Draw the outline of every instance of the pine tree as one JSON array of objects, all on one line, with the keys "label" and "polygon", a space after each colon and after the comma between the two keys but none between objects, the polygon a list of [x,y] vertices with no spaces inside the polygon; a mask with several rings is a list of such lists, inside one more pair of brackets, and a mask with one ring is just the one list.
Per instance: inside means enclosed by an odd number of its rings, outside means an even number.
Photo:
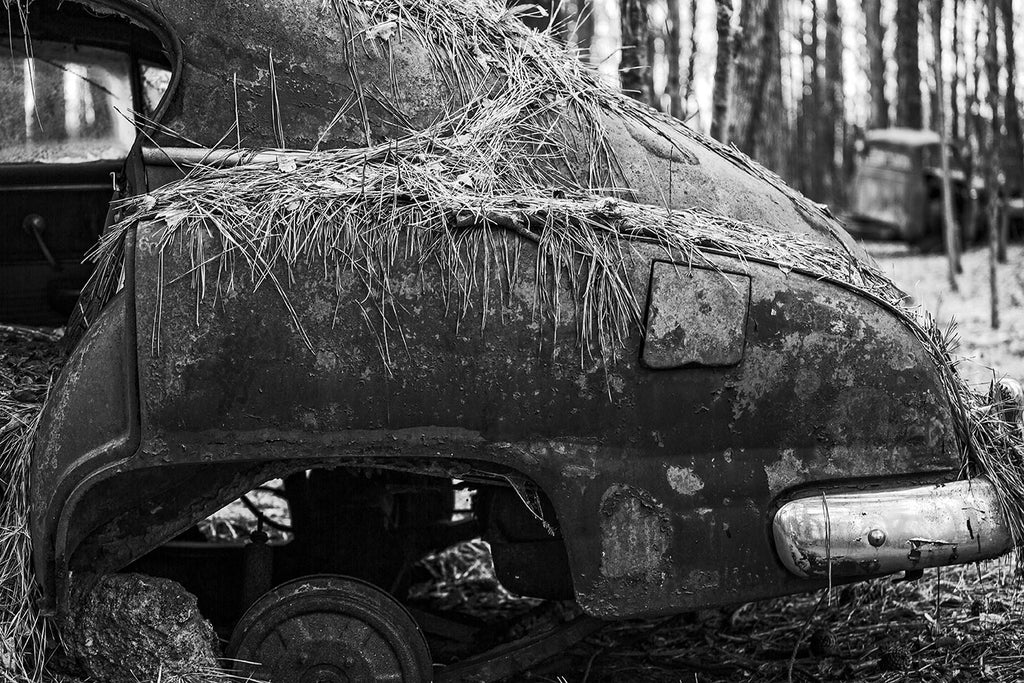
[{"label": "pine tree", "polygon": [[883,49],[884,30],[881,23],[881,0],[864,0],[862,5],[865,16],[867,48],[868,54],[868,76],[871,101],[871,114],[869,120],[869,128],[886,128],[890,126],[889,111],[889,103],[885,94],[885,61]]},{"label": "pine tree", "polygon": [[732,33],[731,22],[733,9],[731,0],[716,0],[716,24],[718,41],[717,48],[716,69],[714,81],[712,122],[710,131],[711,136],[724,143],[729,141],[728,136],[729,100],[732,76]]},{"label": "pine tree", "polygon": [[1006,147],[1010,152],[1007,156],[1007,166],[1004,170],[1011,185],[1008,189],[1017,192],[1024,190],[1024,132],[1021,121],[1020,107],[1016,94],[1016,77],[1017,65],[1014,28],[1013,0],[1000,0],[1006,53],[1006,90],[1004,102],[1005,127],[1007,136]]},{"label": "pine tree", "polygon": [[844,146],[845,110],[843,92],[842,49],[842,22],[839,12],[837,0],[827,0],[825,23],[826,28],[825,43],[825,90],[821,123],[820,157],[819,170],[824,174],[826,182],[824,197],[829,204],[842,204],[844,200],[842,193],[843,186],[841,172],[842,164],[837,164],[836,159],[837,153],[842,154]]},{"label": "pine tree", "polygon": [[690,9],[690,47],[688,57],[687,73],[686,78],[683,97],[684,108],[688,108],[690,100],[693,94],[693,89],[696,60],[698,49],[697,36],[698,3],[697,0],[691,0]]},{"label": "pine tree", "polygon": [[648,25],[647,0],[621,0],[620,9],[621,45],[619,74],[622,90],[639,101],[651,102],[651,94],[648,90],[650,64],[647,58],[647,39]]},{"label": "pine tree", "polygon": [[948,259],[948,275],[951,291],[958,292],[956,274],[960,268],[957,244],[957,227],[953,209],[948,144],[948,136],[945,125],[946,100],[942,64],[942,42],[941,37],[942,15],[942,0],[931,0],[930,7],[931,12],[932,38],[934,47],[933,64],[936,86],[936,105],[933,114],[940,137],[940,154],[942,173],[941,183],[942,193],[944,243]]},{"label": "pine tree", "polygon": [[666,0],[667,19],[666,42],[666,54],[668,62],[668,73],[666,85],[666,93],[669,98],[669,106],[668,113],[675,117],[680,118],[684,116],[681,94],[681,76],[680,72],[681,48],[681,26],[682,20],[680,6],[680,0]]},{"label": "pine tree", "polygon": [[999,111],[999,74],[1000,66],[998,49],[997,0],[986,0],[987,29],[986,34],[985,67],[988,85],[986,101],[990,110],[990,137],[985,145],[986,152],[985,157],[987,168],[986,180],[987,214],[989,229],[989,264],[991,307],[991,326],[994,330],[1000,326],[998,303],[997,271],[996,266],[1000,249],[999,208],[999,145],[1001,129]]},{"label": "pine tree", "polygon": [[919,33],[919,0],[897,0],[896,23],[897,100],[896,115],[896,126],[919,129],[923,127],[922,101],[918,43]]},{"label": "pine tree", "polygon": [[781,172],[783,164],[783,143],[785,139],[786,118],[782,97],[781,47],[780,38],[781,8],[780,0],[745,0],[740,11],[740,38],[735,45],[733,96],[731,109],[729,140],[744,152],[777,172]]}]

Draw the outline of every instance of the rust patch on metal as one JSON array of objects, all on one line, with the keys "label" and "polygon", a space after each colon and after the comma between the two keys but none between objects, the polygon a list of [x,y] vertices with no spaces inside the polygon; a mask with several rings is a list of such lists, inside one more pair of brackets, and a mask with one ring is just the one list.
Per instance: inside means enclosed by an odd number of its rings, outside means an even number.
[{"label": "rust patch on metal", "polygon": [[623,484],[613,484],[603,494],[600,509],[601,514],[602,548],[601,572],[605,577],[614,579],[629,578],[661,583],[670,565],[672,527],[668,511],[646,491]]},{"label": "rust patch on metal", "polygon": [[703,269],[655,260],[652,267],[650,297],[642,356],[643,363],[653,369],[670,369],[688,366],[718,367],[735,365],[743,359],[745,332],[750,296],[750,276]]},{"label": "rust patch on metal", "polygon": [[693,468],[673,466],[668,466],[666,474],[667,480],[672,489],[681,495],[690,496],[694,495],[699,491],[703,489],[705,485],[702,479],[696,475]]}]

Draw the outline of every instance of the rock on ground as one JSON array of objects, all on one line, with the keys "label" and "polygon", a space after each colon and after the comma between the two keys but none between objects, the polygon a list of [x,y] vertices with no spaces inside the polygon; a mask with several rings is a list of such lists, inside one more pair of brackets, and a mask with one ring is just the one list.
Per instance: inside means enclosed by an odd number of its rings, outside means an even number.
[{"label": "rock on ground", "polygon": [[217,662],[218,644],[212,625],[199,613],[196,597],[174,581],[137,574],[116,574],[102,577],[89,589],[75,592],[69,613],[62,627],[66,649],[91,679],[108,683],[136,683],[159,680],[163,683],[205,682],[220,678]]}]

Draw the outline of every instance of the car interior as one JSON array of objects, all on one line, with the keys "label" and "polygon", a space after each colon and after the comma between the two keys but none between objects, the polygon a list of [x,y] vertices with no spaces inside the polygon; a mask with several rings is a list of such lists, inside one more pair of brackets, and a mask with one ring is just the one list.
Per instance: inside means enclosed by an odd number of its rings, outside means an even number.
[{"label": "car interior", "polygon": [[160,103],[171,81],[172,65],[160,38],[138,18],[134,20],[92,4],[38,0],[27,10],[8,4],[9,31],[0,50],[0,166],[0,323],[57,326],[65,324],[93,267],[82,261],[111,218],[111,202],[124,191],[125,161],[138,136],[157,115]]}]

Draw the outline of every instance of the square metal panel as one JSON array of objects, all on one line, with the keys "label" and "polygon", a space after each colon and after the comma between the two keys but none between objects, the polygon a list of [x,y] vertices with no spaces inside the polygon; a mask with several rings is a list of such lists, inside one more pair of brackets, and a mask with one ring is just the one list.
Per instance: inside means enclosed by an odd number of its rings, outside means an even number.
[{"label": "square metal panel", "polygon": [[750,295],[750,276],[660,261],[655,261],[652,268],[650,293],[641,361],[648,367],[654,369],[671,369],[689,366],[717,367],[736,365],[742,360]]}]

